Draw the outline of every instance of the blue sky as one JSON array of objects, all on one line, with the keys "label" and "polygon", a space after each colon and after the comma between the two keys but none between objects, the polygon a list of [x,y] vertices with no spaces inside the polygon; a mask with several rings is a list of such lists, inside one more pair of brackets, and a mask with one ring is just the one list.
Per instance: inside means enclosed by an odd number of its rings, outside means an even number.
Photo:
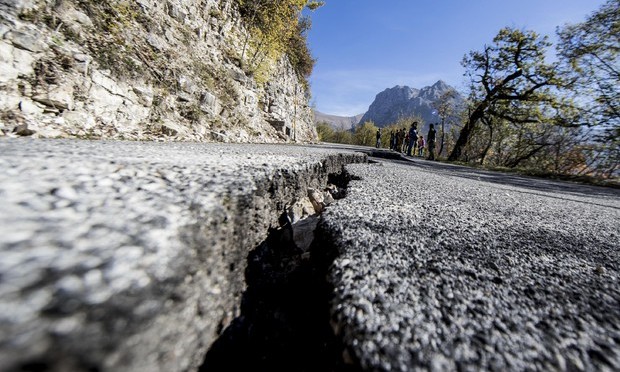
[{"label": "blue sky", "polygon": [[468,51],[481,49],[485,43],[489,43],[502,27],[508,26],[535,31],[540,34],[548,35],[555,42],[555,27],[568,23],[580,22],[603,4],[603,0],[375,0],[325,0],[326,5],[312,13],[312,28],[307,37],[313,55],[317,60],[311,79],[312,103],[319,111],[330,114],[348,116],[365,112],[379,92],[396,85],[408,85],[415,88],[431,85],[440,79],[460,90],[464,87],[463,69],[459,62]]}]

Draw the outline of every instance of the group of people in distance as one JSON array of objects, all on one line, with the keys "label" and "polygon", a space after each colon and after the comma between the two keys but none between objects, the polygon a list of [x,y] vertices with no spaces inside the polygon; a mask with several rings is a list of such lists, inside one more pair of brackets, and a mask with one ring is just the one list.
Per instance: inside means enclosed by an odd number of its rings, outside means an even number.
[{"label": "group of people in distance", "polygon": [[[425,150],[428,149],[428,160],[435,160],[436,131],[433,124],[429,124],[429,130],[425,141],[423,134],[418,134],[418,122],[414,121],[408,131],[404,129],[390,132],[390,140],[389,145],[391,150],[405,153],[409,156],[416,155],[423,158]],[[381,147],[381,129],[379,128],[376,134],[376,146],[377,148]]]}]

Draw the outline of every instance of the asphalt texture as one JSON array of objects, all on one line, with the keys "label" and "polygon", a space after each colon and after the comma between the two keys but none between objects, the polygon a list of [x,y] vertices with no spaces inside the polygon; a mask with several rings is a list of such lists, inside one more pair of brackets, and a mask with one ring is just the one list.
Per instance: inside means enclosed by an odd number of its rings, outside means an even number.
[{"label": "asphalt texture", "polygon": [[620,194],[618,190],[502,174],[431,162],[417,158],[413,161],[379,161],[375,164],[352,164],[346,168],[356,179],[349,184],[348,196],[326,210],[319,228],[323,234],[329,234],[339,253],[328,275],[335,289],[332,305],[333,326],[347,347],[350,359],[365,370],[396,371],[563,370],[620,370]]},{"label": "asphalt texture", "polygon": [[326,186],[329,174],[341,172],[345,163],[366,161],[366,155],[340,150],[295,146],[12,139],[2,139],[0,143],[0,309],[0,371],[177,371],[196,370],[218,334],[236,316],[246,283],[244,276],[249,253],[268,236],[269,229],[279,227],[278,217],[299,198],[307,197],[309,188],[319,189]]},{"label": "asphalt texture", "polygon": [[384,160],[395,157],[389,152],[331,145],[303,146],[196,144],[10,139],[0,141],[0,371],[196,371],[217,334],[239,315],[236,311],[246,285],[244,274],[250,255],[267,238],[269,229],[278,226],[278,216],[296,200],[308,194],[308,188],[324,188],[328,174],[339,172],[348,163],[365,162],[360,150],[372,156],[372,164],[352,164],[346,166],[350,178],[346,197],[325,208],[312,250],[336,260],[323,262],[331,290],[331,325],[346,351],[344,368],[380,371],[443,370],[620,370],[620,191],[475,170],[425,160]]}]

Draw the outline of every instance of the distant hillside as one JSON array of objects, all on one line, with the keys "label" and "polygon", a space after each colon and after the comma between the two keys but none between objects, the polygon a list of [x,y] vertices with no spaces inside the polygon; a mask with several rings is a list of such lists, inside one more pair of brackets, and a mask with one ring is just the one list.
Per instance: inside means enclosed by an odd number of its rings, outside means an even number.
[{"label": "distant hillside", "polygon": [[[397,86],[389,88],[378,94],[366,113],[363,116],[359,122],[371,121],[379,127],[384,127],[392,124],[396,122],[401,118],[406,118],[416,116],[421,117],[424,121],[425,127],[430,123],[439,122],[440,118],[437,114],[437,107],[440,97],[445,93],[454,89],[441,80],[433,85],[419,89],[413,88],[406,86]],[[458,107],[462,107],[464,100],[457,91],[453,104]]]},{"label": "distant hillside", "polygon": [[335,129],[343,130],[349,130],[360,121],[364,114],[359,114],[355,116],[350,117],[331,115],[327,114],[314,110],[314,120],[315,124],[317,123],[324,122],[328,124]]}]

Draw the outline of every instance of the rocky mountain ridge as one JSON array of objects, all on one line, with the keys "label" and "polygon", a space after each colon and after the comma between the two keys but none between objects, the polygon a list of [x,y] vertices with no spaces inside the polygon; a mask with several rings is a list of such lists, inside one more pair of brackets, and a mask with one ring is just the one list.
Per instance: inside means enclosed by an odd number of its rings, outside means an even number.
[{"label": "rocky mountain ridge", "polygon": [[0,135],[11,133],[48,137],[241,142],[266,142],[309,141],[316,139],[311,110],[301,82],[286,58],[268,62],[269,75],[264,83],[258,82],[253,75],[240,67],[247,34],[234,2],[230,0],[168,0],[163,2],[151,0],[97,2],[89,1],[0,0]]},{"label": "rocky mountain ridge", "polygon": [[349,130],[360,122],[360,120],[364,115],[364,113],[353,116],[342,116],[326,114],[321,112],[317,110],[313,110],[314,114],[314,120],[315,124],[322,123],[327,123],[332,127],[337,130]]},{"label": "rocky mountain ridge", "polygon": [[440,121],[437,108],[441,97],[449,91],[455,91],[455,97],[452,101],[454,105],[461,106],[464,102],[462,96],[453,88],[439,79],[435,84],[419,89],[399,85],[392,88],[386,89],[378,94],[366,113],[362,117],[358,124],[371,121],[379,127],[384,127],[396,123],[399,119],[415,117],[419,117],[427,124]]}]

